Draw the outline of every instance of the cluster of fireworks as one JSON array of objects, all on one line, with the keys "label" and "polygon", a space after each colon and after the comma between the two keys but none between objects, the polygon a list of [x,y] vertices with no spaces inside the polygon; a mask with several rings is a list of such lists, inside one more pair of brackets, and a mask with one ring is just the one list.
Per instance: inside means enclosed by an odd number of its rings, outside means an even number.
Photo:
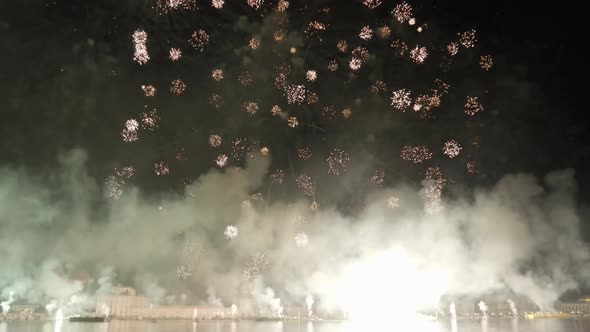
[{"label": "cluster of fireworks", "polygon": [[[311,170],[312,163],[323,162],[325,172],[336,177],[347,176],[349,166],[364,162],[345,144],[336,144],[339,128],[348,119],[348,131],[355,131],[353,122],[366,117],[365,103],[367,92],[384,107],[379,117],[386,118],[394,114],[397,118],[424,122],[426,126],[442,112],[457,112],[457,105],[446,107],[447,95],[452,94],[454,99],[467,101],[459,107],[460,122],[476,121],[477,116],[484,111],[483,93],[466,95],[452,89],[447,74],[452,68],[453,61],[461,61],[460,52],[473,52],[478,40],[474,29],[461,32],[442,42],[428,39],[430,26],[418,18],[412,5],[403,1],[388,5],[380,0],[365,0],[358,9],[369,13],[386,10],[390,13],[387,19],[372,19],[362,23],[349,35],[339,33],[339,24],[351,24],[349,20],[330,21],[322,16],[335,10],[328,5],[321,6],[298,28],[292,24],[289,14],[312,9],[285,1],[243,0],[255,14],[244,14],[265,18],[265,29],[241,37],[237,45],[231,45],[241,57],[242,66],[234,67],[219,62],[232,58],[217,59],[215,64],[202,70],[210,74],[210,90],[204,94],[192,89],[190,75],[173,79],[168,84],[169,95],[179,98],[204,99],[211,109],[198,112],[218,111],[229,123],[235,121],[260,127],[260,132],[249,136],[231,132],[236,126],[209,128],[202,139],[213,154],[206,158],[214,166],[221,168],[232,167],[240,170],[248,159],[258,154],[272,158],[272,170],[268,175],[269,187],[292,183],[310,201],[309,210],[318,211],[321,189],[314,179],[321,179],[321,175]],[[467,174],[477,174],[478,164],[473,155],[480,143],[466,144],[457,133],[449,132],[445,141],[429,143],[427,138],[403,142],[392,155],[400,157],[392,164],[410,162],[429,183],[424,190],[424,212],[434,215],[442,210],[442,197],[447,180],[438,161],[445,159],[460,163]],[[217,48],[227,49],[230,32],[203,27],[193,28],[180,37],[188,44],[168,48],[167,57],[178,66],[194,58],[217,54]],[[153,83],[140,86],[149,109],[125,122],[121,133],[124,142],[137,144],[146,133],[159,127],[160,115],[151,105],[158,88]],[[388,66],[390,57],[396,60],[395,65],[414,70],[428,69],[432,74],[416,84],[403,85],[403,80],[391,79],[376,63]],[[169,1],[157,0],[153,6],[159,15],[173,15],[179,11],[201,11],[195,1],[185,0]],[[379,167],[367,176],[367,183],[379,188],[405,179],[387,170],[393,167]],[[146,44],[149,34],[139,29],[132,34],[135,50],[133,59],[140,65],[150,65]],[[244,273],[247,279],[253,279],[264,272],[271,262],[263,253],[258,253],[245,264]],[[173,174],[177,161],[184,161],[191,152],[181,147],[182,159],[153,161],[153,173],[160,176]],[[112,176],[107,180],[108,195],[116,199],[122,196],[125,182],[132,175]],[[488,54],[474,56],[480,75],[493,69],[493,57]],[[277,136],[264,136],[263,132],[275,128],[286,127],[290,139],[285,143],[276,144]],[[297,229],[292,235],[298,248],[307,247],[310,236],[302,229]],[[230,223],[220,235],[231,241],[238,238],[238,226]],[[381,204],[392,210],[405,201],[397,196],[390,196]],[[212,0],[210,6],[219,12],[232,9],[223,0]],[[235,203],[248,210],[261,197],[257,195]],[[327,147],[317,147],[305,136],[310,133],[329,143]],[[180,265],[177,272],[181,280],[191,276],[190,266]],[[326,88],[347,93],[334,98]],[[291,36],[292,31],[300,33],[301,41]],[[247,65],[260,58],[265,58],[254,66]],[[240,109],[242,116],[229,109]],[[155,45],[160,41],[155,39],[149,42]],[[208,62],[198,60],[201,67]],[[256,89],[266,91],[257,95]]]}]

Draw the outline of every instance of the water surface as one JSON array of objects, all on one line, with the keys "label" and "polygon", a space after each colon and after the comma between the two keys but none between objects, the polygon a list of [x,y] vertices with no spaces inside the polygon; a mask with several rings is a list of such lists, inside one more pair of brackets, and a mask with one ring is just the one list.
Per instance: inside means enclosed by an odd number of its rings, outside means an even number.
[{"label": "water surface", "polygon": [[65,320],[61,325],[47,321],[20,321],[0,322],[0,332],[378,332],[382,331],[417,332],[590,332],[590,320],[550,319],[524,320],[506,320],[477,321],[473,320],[460,320],[455,325],[446,320],[422,322],[418,324],[411,324],[397,325],[393,322],[376,324],[372,323],[330,322],[308,322],[304,321],[270,322],[242,321],[238,322],[224,321],[204,321],[196,323],[189,321],[160,321],[156,322],[142,321],[119,321],[115,320],[107,323],[71,323]]}]

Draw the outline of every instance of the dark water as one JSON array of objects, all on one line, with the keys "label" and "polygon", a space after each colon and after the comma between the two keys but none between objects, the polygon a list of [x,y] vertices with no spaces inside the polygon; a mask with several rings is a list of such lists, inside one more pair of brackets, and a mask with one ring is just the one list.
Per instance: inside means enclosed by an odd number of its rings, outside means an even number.
[{"label": "dark water", "polygon": [[22,321],[0,322],[0,332],[255,332],[378,332],[382,331],[417,332],[590,332],[590,320],[536,319],[538,320],[490,320],[486,322],[474,321],[458,321],[456,327],[448,321],[428,322],[421,322],[417,324],[401,324],[397,325],[393,322],[378,324],[369,323],[365,324],[358,324],[347,322],[299,322],[295,321],[281,322],[266,322],[244,321],[237,322],[223,321],[207,321],[196,323],[188,321],[159,321],[154,323],[146,321],[112,321],[108,323],[70,323],[66,321],[60,326],[54,322],[32,321]]}]

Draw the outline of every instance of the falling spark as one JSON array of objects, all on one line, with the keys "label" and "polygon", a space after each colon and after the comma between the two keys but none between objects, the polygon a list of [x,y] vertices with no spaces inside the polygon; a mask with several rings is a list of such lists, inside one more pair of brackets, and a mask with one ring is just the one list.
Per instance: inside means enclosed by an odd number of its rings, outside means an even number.
[{"label": "falling spark", "polygon": [[270,266],[270,260],[267,256],[259,252],[252,256],[245,266],[244,272],[244,276],[249,280],[253,280],[264,273]]},{"label": "falling spark", "polygon": [[343,151],[339,149],[333,149],[326,160],[328,164],[328,174],[338,175],[342,172],[346,171],[348,161],[350,160],[347,154]]},{"label": "falling spark", "polygon": [[216,165],[221,168],[225,167],[226,166],[228,161],[228,157],[224,154],[219,154],[221,155],[218,155],[215,161]]},{"label": "falling spark", "polygon": [[321,112],[322,116],[328,119],[332,119],[336,116],[337,112],[336,108],[333,106],[327,106],[323,107]]},{"label": "falling spark", "polygon": [[275,31],[273,35],[274,40],[278,43],[280,43],[285,39],[285,35],[286,35],[285,31],[281,30],[277,31]]},{"label": "falling spark", "polygon": [[251,73],[247,71],[245,71],[241,73],[240,74],[238,78],[238,79],[241,84],[245,86],[251,85],[253,83],[254,79]]},{"label": "falling spark", "polygon": [[468,96],[467,99],[466,103],[464,107],[465,109],[465,113],[470,116],[473,116],[478,113],[482,111],[483,111],[483,106],[479,103],[478,98],[479,97],[474,97]]},{"label": "falling spark", "polygon": [[187,10],[194,10],[196,7],[196,0],[156,0],[155,6],[156,10],[160,15],[165,14],[173,10],[180,10],[178,9]]},{"label": "falling spark", "polygon": [[258,38],[254,37],[249,41],[249,47],[254,50],[255,49],[257,49],[260,45],[260,40]]},{"label": "falling spark", "polygon": [[190,39],[189,40],[189,44],[196,50],[201,52],[203,51],[205,46],[209,43],[209,35],[203,30],[199,30],[193,32]]},{"label": "falling spark", "polygon": [[338,50],[342,53],[346,53],[348,48],[348,45],[347,41],[344,40],[340,40],[337,44],[337,46]]},{"label": "falling spark", "polygon": [[296,178],[296,182],[299,187],[303,190],[304,194],[312,198],[315,194],[315,185],[311,177],[305,174],[301,174]]},{"label": "falling spark", "polygon": [[447,44],[447,49],[448,53],[452,56],[454,56],[458,53],[459,49],[459,44],[455,42],[451,42],[448,46]]},{"label": "falling spark", "polygon": [[473,138],[472,145],[477,149],[479,148],[481,144],[481,140],[479,136],[477,136]]},{"label": "falling spark", "polygon": [[477,42],[476,35],[476,30],[472,29],[467,31],[460,34],[460,43],[466,48],[470,48],[474,47],[476,42]]},{"label": "falling spark", "polygon": [[394,16],[400,23],[404,23],[406,21],[410,20],[412,16],[412,8],[408,3],[404,1],[396,5],[392,12]]},{"label": "falling spark", "polygon": [[401,206],[399,204],[399,198],[392,196],[388,198],[387,203],[387,207],[391,209]]},{"label": "falling spark", "polygon": [[346,109],[342,110],[342,114],[345,120],[346,119],[347,119],[351,117],[352,115],[352,110],[349,108],[344,108]]},{"label": "falling spark", "polygon": [[383,0],[364,0],[363,4],[366,6],[370,9],[374,9],[380,5],[381,5],[382,1]]},{"label": "falling spark", "polygon": [[212,77],[215,81],[219,81],[224,78],[223,73],[224,72],[220,69],[214,69],[212,72]]},{"label": "falling spark", "polygon": [[140,113],[140,118],[144,128],[150,130],[152,130],[158,126],[159,115],[155,109],[151,110],[150,110]]},{"label": "falling spark", "polygon": [[287,89],[286,94],[287,92],[287,100],[288,104],[302,104],[305,100],[306,91],[305,86],[301,85],[290,85]]},{"label": "falling spark", "polygon": [[338,64],[336,60],[330,60],[328,65],[328,69],[333,72],[337,70],[338,70]]},{"label": "falling spark", "polygon": [[133,40],[135,49],[134,56],[133,60],[142,65],[146,63],[151,59],[147,51],[146,43],[148,34],[143,30],[136,30],[133,35]]},{"label": "falling spark", "polygon": [[264,2],[264,0],[247,0],[248,5],[256,10],[260,8]]},{"label": "falling spark", "polygon": [[209,99],[209,103],[213,106],[218,110],[221,109],[222,105],[223,105],[223,101],[222,97],[218,94],[213,93]]},{"label": "falling spark", "polygon": [[186,85],[182,80],[178,79],[172,81],[170,87],[170,91],[172,94],[179,95],[183,93],[186,89]]},{"label": "falling spark", "polygon": [[126,128],[124,128],[121,133],[121,135],[123,139],[124,142],[134,142],[138,140],[139,139],[138,132],[136,131],[132,131]]},{"label": "falling spark", "polygon": [[312,155],[311,148],[309,147],[302,147],[298,149],[298,157],[303,160],[308,160],[310,159]]},{"label": "falling spark", "polygon": [[272,183],[281,184],[283,183],[284,179],[284,172],[282,169],[278,169],[276,170],[271,175],[271,179]]},{"label": "falling spark", "polygon": [[387,87],[386,83],[380,80],[377,80],[371,85],[369,89],[372,94],[382,94],[386,92],[387,92]]},{"label": "falling spark", "polygon": [[182,57],[182,53],[180,49],[176,48],[171,48],[169,52],[169,58],[173,61],[177,61]]},{"label": "falling spark", "polygon": [[385,39],[389,38],[391,34],[391,29],[387,26],[382,26],[377,29],[377,34],[380,38]]},{"label": "falling spark", "polygon": [[319,208],[319,204],[315,201],[313,201],[310,206],[310,209],[313,211],[317,211]]},{"label": "falling spark", "polygon": [[137,120],[133,119],[130,119],[126,121],[125,125],[126,129],[130,130],[131,131],[135,131],[139,128],[139,124]]},{"label": "falling spark", "polygon": [[432,153],[424,146],[411,146],[407,145],[402,148],[401,154],[401,158],[404,160],[411,161],[415,163],[421,163],[424,161],[432,158]]},{"label": "falling spark", "polygon": [[353,57],[349,62],[349,67],[354,71],[356,71],[360,69],[362,64],[362,60],[358,58]]},{"label": "falling spark", "polygon": [[237,238],[238,236],[238,229],[236,226],[232,225],[228,225],[225,229],[224,234],[226,237],[226,238],[231,240]]},{"label": "falling spark", "polygon": [[357,58],[362,61],[366,61],[368,58],[369,54],[368,50],[365,47],[359,46],[354,49],[353,50],[351,53],[354,58]]},{"label": "falling spark", "polygon": [[421,47],[417,46],[415,48],[410,51],[410,57],[415,63],[420,64],[424,63],[425,60],[428,55],[427,51],[425,47]]},{"label": "falling spark", "polygon": [[192,274],[190,266],[180,265],[177,269],[177,275],[179,278],[184,280],[191,276]]},{"label": "falling spark", "polygon": [[246,111],[249,115],[254,115],[257,111],[258,113],[259,108],[258,104],[255,102],[244,102],[242,105],[242,106]]},{"label": "falling spark", "polygon": [[407,44],[404,41],[397,39],[393,41],[392,42],[390,46],[393,48],[397,55],[402,56],[407,52],[409,48],[408,48]]},{"label": "falling spark", "polygon": [[405,89],[399,89],[401,90],[394,91],[392,94],[391,101],[391,105],[395,108],[400,110],[405,111],[406,108],[410,106],[411,102],[411,99],[410,92]]},{"label": "falling spark", "polygon": [[466,163],[467,171],[467,172],[471,174],[476,174],[479,172],[479,168],[477,163],[474,161],[470,161]]},{"label": "falling spark", "polygon": [[377,186],[381,186],[383,184],[384,180],[385,173],[382,171],[379,170],[374,172],[376,173],[370,178],[370,182]]},{"label": "falling spark", "polygon": [[297,118],[295,117],[290,117],[288,120],[288,126],[292,128],[293,128],[297,127],[299,123],[298,122]]},{"label": "falling spark", "polygon": [[277,11],[282,12],[286,11],[287,10],[289,6],[289,2],[285,0],[280,0],[277,5]]},{"label": "falling spark", "polygon": [[104,192],[107,197],[114,199],[118,199],[122,196],[123,192],[123,188],[125,184],[125,181],[119,177],[115,176],[108,176],[105,181],[105,185]]},{"label": "falling spark", "polygon": [[115,168],[115,172],[117,176],[121,178],[128,179],[135,175],[135,168],[132,166],[124,166],[120,168]]},{"label": "falling spark", "polygon": [[215,134],[210,135],[210,136],[208,141],[210,146],[214,148],[221,146],[222,142],[222,136]]},{"label": "falling spark", "polygon": [[368,26],[364,26],[361,30],[359,34],[359,37],[364,40],[369,40],[372,38],[373,34],[373,30]]},{"label": "falling spark", "polygon": [[492,68],[493,64],[493,59],[491,55],[485,55],[480,57],[480,64],[481,68],[487,71],[488,71]]},{"label": "falling spark", "polygon": [[170,170],[168,166],[164,161],[161,161],[154,164],[154,171],[156,175],[168,175],[170,172]]},{"label": "falling spark", "polygon": [[307,102],[308,104],[312,104],[317,103],[319,99],[316,93],[311,91],[306,91],[306,96]]},{"label": "falling spark", "polygon": [[271,113],[273,116],[277,116],[281,114],[282,110],[281,109],[278,105],[273,105],[271,109]]},{"label": "falling spark", "polygon": [[306,79],[311,82],[314,82],[317,78],[317,72],[314,70],[308,70],[306,73]]},{"label": "falling spark", "polygon": [[142,85],[141,88],[146,96],[152,97],[150,96],[155,96],[156,90],[156,89],[154,86],[150,85]]},{"label": "falling spark", "polygon": [[443,148],[443,153],[449,157],[449,158],[453,158],[459,155],[460,152],[462,148],[461,147],[455,140],[451,140],[446,142]]}]

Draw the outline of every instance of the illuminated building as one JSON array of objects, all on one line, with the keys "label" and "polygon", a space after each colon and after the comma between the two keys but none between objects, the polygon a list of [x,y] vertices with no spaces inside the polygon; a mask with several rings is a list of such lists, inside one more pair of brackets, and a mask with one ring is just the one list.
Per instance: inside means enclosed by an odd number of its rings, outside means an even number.
[{"label": "illuminated building", "polygon": [[558,309],[562,312],[571,314],[584,315],[590,315],[590,297],[586,296],[578,299],[578,301],[568,302],[563,302],[558,305]]},{"label": "illuminated building", "polygon": [[135,289],[128,287],[113,287],[111,294],[98,296],[96,305],[95,314],[99,316],[103,316],[108,315],[114,318],[131,319],[191,319],[195,318],[195,312],[197,319],[214,319],[237,318],[238,312],[234,318],[230,308],[211,306],[194,306],[172,305],[154,305],[144,296],[137,294]]},{"label": "illuminated building", "polygon": [[114,287],[109,295],[101,295],[97,296],[96,314],[102,316],[109,315],[115,317],[129,317],[136,316],[136,311],[145,308],[149,307],[149,302],[146,297],[137,295],[135,289],[128,287]]}]

